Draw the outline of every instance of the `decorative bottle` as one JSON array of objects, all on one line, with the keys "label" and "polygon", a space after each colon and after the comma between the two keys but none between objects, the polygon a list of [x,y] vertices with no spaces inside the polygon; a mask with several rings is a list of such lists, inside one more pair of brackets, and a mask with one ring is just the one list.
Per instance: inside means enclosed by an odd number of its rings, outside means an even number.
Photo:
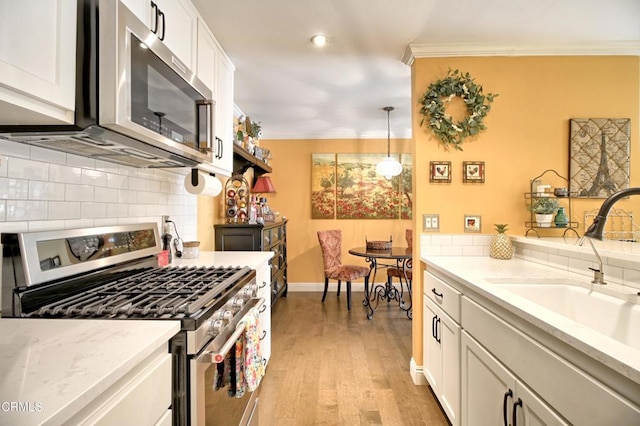
[{"label": "decorative bottle", "polygon": [[559,207],[555,217],[554,220],[555,226],[561,228],[566,227],[568,223],[568,221],[567,217],[565,213],[565,208],[563,207]]}]

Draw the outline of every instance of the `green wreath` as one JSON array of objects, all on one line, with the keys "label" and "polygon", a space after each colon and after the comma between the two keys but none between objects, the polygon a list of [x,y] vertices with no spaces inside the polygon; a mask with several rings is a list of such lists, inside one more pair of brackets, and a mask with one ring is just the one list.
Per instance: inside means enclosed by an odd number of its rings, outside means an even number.
[{"label": "green wreath", "polygon": [[[438,80],[430,85],[420,101],[421,105],[420,112],[424,117],[421,121],[421,126],[427,123],[433,134],[439,138],[445,149],[452,147],[457,150],[462,151],[461,145],[467,137],[473,136],[486,129],[483,120],[490,110],[490,106],[497,94],[489,93],[485,95],[481,85],[475,84],[469,73],[463,73],[458,70],[449,69],[445,78]],[[456,96],[460,97],[466,105],[467,115],[462,121],[454,122],[451,117],[446,114],[445,102],[449,102]]]}]

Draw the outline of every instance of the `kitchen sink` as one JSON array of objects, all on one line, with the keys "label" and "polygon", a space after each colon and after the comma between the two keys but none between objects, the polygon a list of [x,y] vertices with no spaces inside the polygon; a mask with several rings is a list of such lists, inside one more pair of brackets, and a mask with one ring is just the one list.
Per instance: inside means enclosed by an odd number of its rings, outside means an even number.
[{"label": "kitchen sink", "polygon": [[640,350],[640,305],[635,303],[579,286],[556,283],[530,283],[526,284],[520,283],[495,283],[497,287],[508,291],[529,301],[554,312],[633,348]]}]

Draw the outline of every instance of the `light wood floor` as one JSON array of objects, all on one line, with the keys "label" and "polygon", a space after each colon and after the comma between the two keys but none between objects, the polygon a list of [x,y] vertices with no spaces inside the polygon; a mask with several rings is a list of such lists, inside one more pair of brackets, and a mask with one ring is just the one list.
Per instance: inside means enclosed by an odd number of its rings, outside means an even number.
[{"label": "light wood floor", "polygon": [[380,306],[371,321],[367,320],[362,304],[362,293],[353,293],[353,304],[351,312],[347,312],[345,292],[337,299],[334,285],[325,302],[321,304],[321,293],[289,292],[288,297],[279,299],[273,309],[272,322],[272,356],[262,385],[259,416],[261,425],[448,425],[428,386],[414,386],[408,373],[411,353],[411,322],[396,305]]}]

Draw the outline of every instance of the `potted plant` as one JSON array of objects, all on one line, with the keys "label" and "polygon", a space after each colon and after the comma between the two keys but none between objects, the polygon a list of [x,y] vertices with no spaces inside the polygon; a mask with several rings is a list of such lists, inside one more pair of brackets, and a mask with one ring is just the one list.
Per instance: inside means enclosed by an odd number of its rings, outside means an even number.
[{"label": "potted plant", "polygon": [[542,227],[551,227],[553,215],[559,208],[559,203],[557,199],[550,197],[538,197],[533,199],[530,208],[533,213],[535,213],[536,217],[537,226]]}]

